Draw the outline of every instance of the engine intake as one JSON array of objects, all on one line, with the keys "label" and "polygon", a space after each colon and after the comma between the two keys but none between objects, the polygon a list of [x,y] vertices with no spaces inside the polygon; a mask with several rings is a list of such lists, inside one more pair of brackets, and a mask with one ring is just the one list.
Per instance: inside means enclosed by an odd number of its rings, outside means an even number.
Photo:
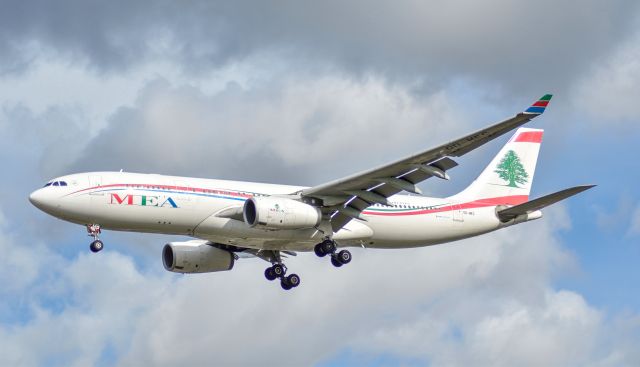
[{"label": "engine intake", "polygon": [[277,197],[253,197],[244,202],[243,213],[244,221],[251,227],[261,227],[273,229],[298,229],[316,227],[320,222],[323,216],[318,208],[292,199]]},{"label": "engine intake", "polygon": [[172,242],[165,245],[162,252],[162,258],[165,269],[172,272],[181,273],[202,273],[232,270],[235,259],[232,253],[212,246],[207,241],[195,240],[183,242]]}]

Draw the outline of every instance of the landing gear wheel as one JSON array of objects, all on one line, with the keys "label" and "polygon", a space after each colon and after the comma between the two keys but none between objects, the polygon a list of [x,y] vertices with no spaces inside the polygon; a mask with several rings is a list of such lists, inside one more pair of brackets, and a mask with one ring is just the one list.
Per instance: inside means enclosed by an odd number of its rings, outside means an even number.
[{"label": "landing gear wheel", "polygon": [[272,267],[266,268],[264,273],[267,280],[272,281],[276,279],[277,277]]},{"label": "landing gear wheel", "polygon": [[323,257],[327,255],[328,254],[324,252],[322,248],[322,244],[321,243],[314,245],[314,253],[319,257]]},{"label": "landing gear wheel", "polygon": [[339,260],[337,255],[332,255],[331,258],[331,263],[336,267],[340,267],[344,264]]},{"label": "landing gear wheel", "polygon": [[299,286],[300,282],[300,277],[296,274],[291,274],[285,278],[287,283],[293,288]]},{"label": "landing gear wheel", "polygon": [[281,281],[281,287],[285,290],[289,290],[293,287],[292,286],[288,281],[287,278],[282,278]]},{"label": "landing gear wheel", "polygon": [[349,263],[352,259],[351,253],[347,250],[343,250],[337,253],[337,260],[342,264],[344,265]]},{"label": "landing gear wheel", "polygon": [[320,248],[322,252],[326,255],[326,254],[330,254],[334,252],[335,252],[336,248],[335,242],[327,239],[320,243]]},{"label": "landing gear wheel", "polygon": [[276,277],[282,277],[284,276],[286,271],[283,265],[281,264],[274,264],[271,268],[273,272]]},{"label": "landing gear wheel", "polygon": [[102,250],[103,249],[103,245],[102,241],[98,240],[94,240],[90,245],[90,250],[95,253],[96,253]]},{"label": "landing gear wheel", "polygon": [[326,239],[320,243],[319,243],[314,246],[314,251],[317,256],[322,257],[330,255],[331,259],[331,263],[336,267],[340,267],[351,262],[352,258],[351,253],[347,250],[342,250],[336,253],[337,247],[336,242],[330,239]]}]

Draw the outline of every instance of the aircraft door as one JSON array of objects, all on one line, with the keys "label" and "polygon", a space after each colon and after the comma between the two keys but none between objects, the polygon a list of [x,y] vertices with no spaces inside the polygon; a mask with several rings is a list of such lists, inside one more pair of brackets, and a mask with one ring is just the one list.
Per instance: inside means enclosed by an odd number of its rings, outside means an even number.
[{"label": "aircraft door", "polygon": [[190,206],[193,199],[197,197],[192,194],[196,191],[191,187],[184,181],[176,181],[175,184],[176,188],[176,192],[178,192],[177,197],[181,203],[181,207],[185,208]]},{"label": "aircraft door", "polygon": [[453,206],[452,217],[453,221],[459,223],[464,222],[463,212],[462,211],[460,205],[455,205]]},{"label": "aircraft door", "polygon": [[[94,175],[90,175],[92,176],[89,176],[89,183],[91,188],[102,186],[102,181],[101,176]],[[95,190],[90,193],[90,195],[104,195],[104,192],[101,190]]]}]

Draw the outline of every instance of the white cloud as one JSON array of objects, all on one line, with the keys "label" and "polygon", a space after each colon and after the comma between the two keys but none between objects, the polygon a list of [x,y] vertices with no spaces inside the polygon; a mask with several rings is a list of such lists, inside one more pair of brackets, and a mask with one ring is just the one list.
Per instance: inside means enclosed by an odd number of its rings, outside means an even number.
[{"label": "white cloud", "polygon": [[640,233],[640,204],[638,205],[637,205],[635,209],[631,215],[631,218],[629,228],[627,232],[627,234],[632,235],[639,235]]},{"label": "white cloud", "polygon": [[270,179],[274,182],[286,182],[280,175],[284,170],[298,176],[288,181],[298,182],[310,176],[321,177],[325,180],[340,177],[335,172],[353,173],[355,162],[365,160],[370,163],[361,168],[389,161],[387,147],[397,150],[394,159],[434,142],[459,135],[466,122],[455,111],[446,92],[442,91],[419,97],[413,95],[404,87],[388,83],[379,78],[353,79],[330,75],[314,78],[302,75],[293,75],[276,82],[250,84],[247,88],[231,82],[224,90],[205,93],[200,88],[189,85],[174,86],[163,80],[157,80],[142,90],[134,106],[122,109],[114,115],[109,126],[89,142],[74,171],[94,169],[96,165],[105,168],[197,175],[223,178]]},{"label": "white cloud", "polygon": [[[0,298],[11,300],[20,295],[27,289],[31,288],[35,285],[34,283],[42,274],[45,268],[49,266],[57,268],[56,263],[61,258],[51,251],[45,246],[40,243],[31,243],[19,240],[8,234],[10,225],[2,211],[0,211],[0,252],[2,255],[2,262],[0,268]],[[35,252],[39,256],[34,256]]]},{"label": "white cloud", "polygon": [[[147,277],[136,270],[131,259],[115,253],[106,253],[100,258],[84,254],[71,261],[56,257],[54,264],[43,264],[36,285],[24,286],[25,290],[45,290],[45,295],[32,294],[27,300],[32,314],[24,324],[0,326],[0,340],[7,353],[0,354],[0,365],[41,365],[49,363],[72,366],[95,365],[108,347],[116,353],[126,350],[131,325],[139,314],[153,305],[146,302],[158,299],[155,295],[163,290],[162,280],[167,278],[162,276]],[[31,252],[31,258],[37,258],[39,254]],[[19,277],[19,273],[14,273],[12,280]]]},{"label": "white cloud", "polygon": [[634,129],[637,116],[637,105],[640,98],[640,34],[638,32],[626,42],[619,45],[617,49],[605,57],[601,57],[583,78],[577,82],[572,95],[574,109],[587,112],[592,117],[594,122],[608,128],[616,126],[621,127],[628,126]]},{"label": "white cloud", "polygon": [[[500,294],[498,302],[489,298],[494,295],[471,291],[457,292],[453,295],[447,295],[443,305],[426,310],[406,320],[394,320],[379,328],[371,335],[363,335],[358,340],[359,350],[364,355],[379,350],[409,359],[413,358],[429,361],[436,365],[479,365],[504,366],[577,365],[594,362],[594,355],[588,352],[594,350],[601,331],[602,321],[601,313],[589,306],[580,295],[572,292],[547,290],[537,303],[523,303],[511,297],[508,293]],[[446,307],[457,300],[464,306]]]},{"label": "white cloud", "polygon": [[[29,283],[19,283],[15,291],[50,286],[49,297],[34,294],[27,299],[34,314],[24,323],[0,326],[0,343],[11,352],[2,354],[0,364],[39,365],[51,360],[66,365],[98,364],[109,360],[120,365],[231,365],[264,364],[267,355],[290,365],[307,365],[330,359],[342,350],[350,350],[363,358],[385,354],[401,361],[408,358],[447,365],[489,364],[494,365],[573,365],[613,359],[617,365],[637,362],[628,345],[601,342],[615,334],[602,312],[587,304],[578,293],[550,288],[552,275],[570,265],[572,261],[554,235],[563,225],[561,209],[546,219],[458,243],[411,250],[354,250],[355,260],[348,266],[336,270],[325,260],[306,253],[287,262],[291,270],[302,275],[303,285],[287,293],[261,276],[266,264],[259,260],[241,260],[231,272],[176,277],[162,271],[158,255],[157,266],[141,273],[130,258],[109,250],[98,254],[84,253],[70,260],[56,258],[54,267],[42,265],[48,258],[47,252],[28,252],[39,270]],[[8,283],[21,276],[31,264],[22,264],[5,276]]]}]

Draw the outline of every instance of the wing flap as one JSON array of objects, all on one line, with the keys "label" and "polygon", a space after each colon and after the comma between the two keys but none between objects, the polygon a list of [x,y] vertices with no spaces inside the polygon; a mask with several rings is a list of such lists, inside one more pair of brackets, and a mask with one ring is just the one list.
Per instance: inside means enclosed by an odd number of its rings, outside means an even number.
[{"label": "wing flap", "polygon": [[337,212],[331,219],[331,223],[332,229],[334,233],[337,232],[353,219],[352,218],[340,212]]},{"label": "wing flap", "polygon": [[498,211],[498,216],[501,221],[505,222],[524,214],[528,214],[546,207],[565,199],[592,188],[597,185],[583,185],[565,189],[521,204]]}]

